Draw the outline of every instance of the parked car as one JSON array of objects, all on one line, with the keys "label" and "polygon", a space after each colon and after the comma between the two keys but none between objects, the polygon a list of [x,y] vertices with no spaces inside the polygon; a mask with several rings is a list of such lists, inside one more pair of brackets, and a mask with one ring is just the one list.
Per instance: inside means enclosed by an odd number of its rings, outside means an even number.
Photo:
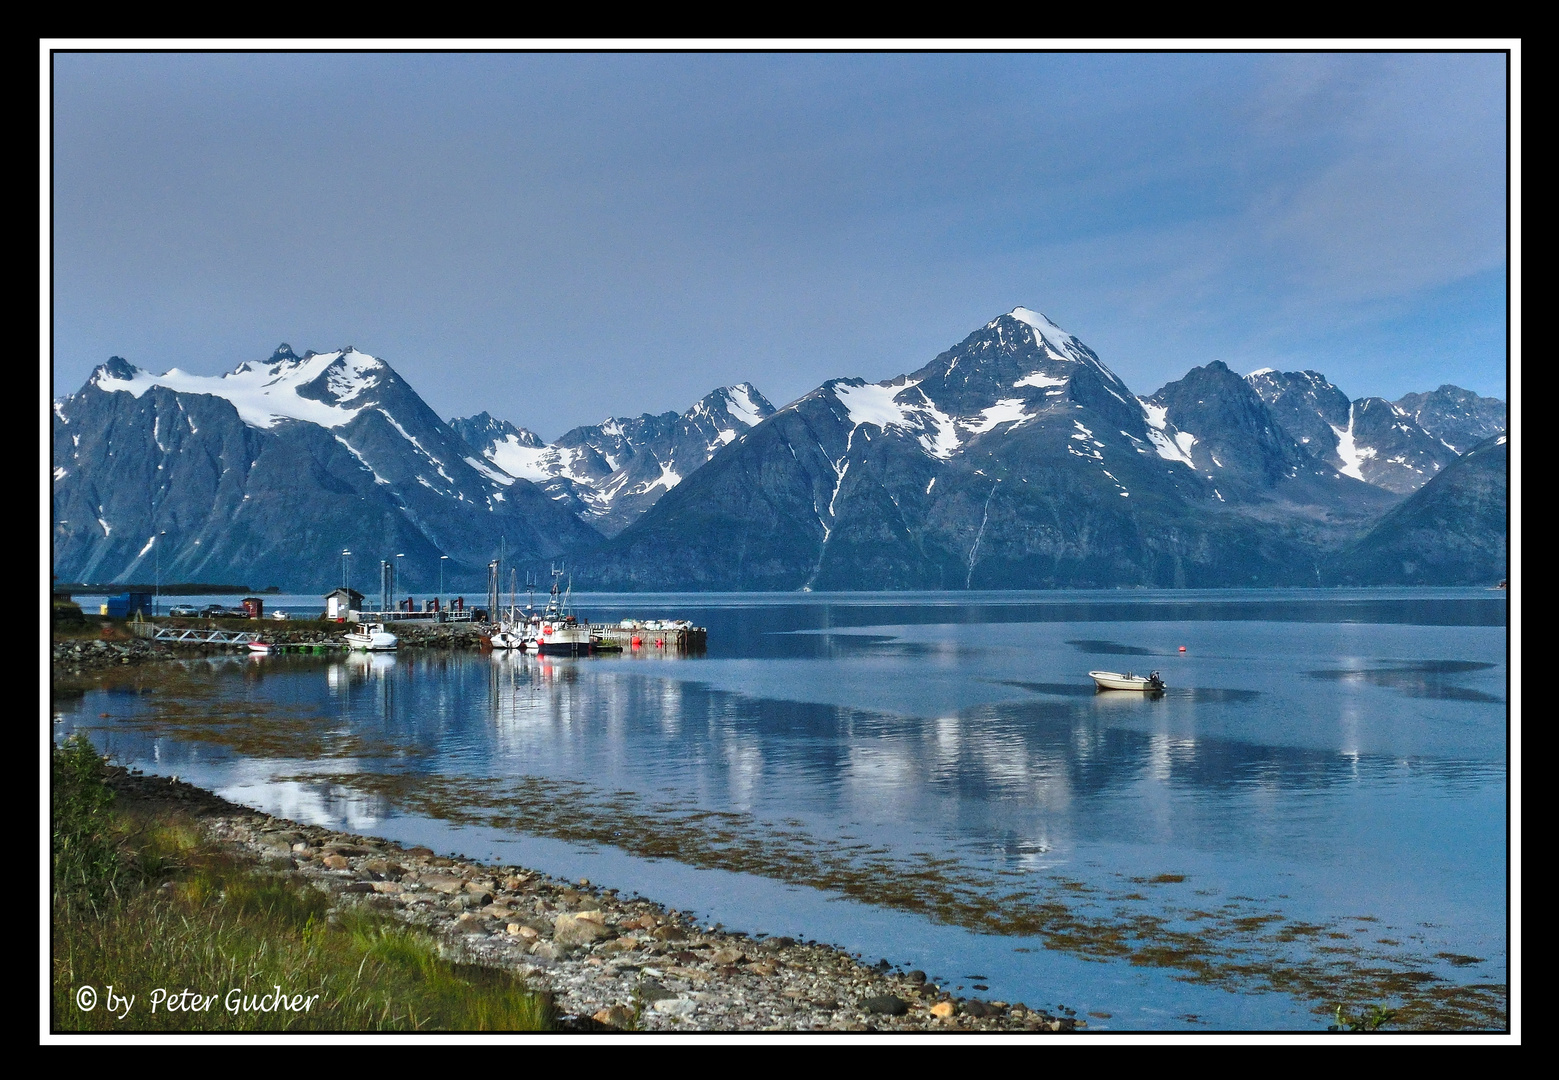
[{"label": "parked car", "polygon": [[198,610],[194,606],[181,604],[171,606],[168,611],[169,616],[174,617],[194,617],[198,615]]},{"label": "parked car", "polygon": [[214,604],[201,609],[200,616],[208,618],[248,618],[248,612],[242,608],[234,608],[218,604]]}]

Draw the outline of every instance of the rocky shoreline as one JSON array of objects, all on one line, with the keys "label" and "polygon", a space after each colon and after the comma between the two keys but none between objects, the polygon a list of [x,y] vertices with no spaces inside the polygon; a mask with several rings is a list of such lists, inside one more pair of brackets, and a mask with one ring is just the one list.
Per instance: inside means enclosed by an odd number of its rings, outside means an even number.
[{"label": "rocky shoreline", "polygon": [[388,841],[280,819],[233,803],[182,781],[111,767],[108,782],[123,799],[166,804],[190,813],[214,842],[330,893],[337,905],[364,904],[428,931],[463,961],[519,971],[535,988],[550,991],[568,1029],[709,1032],[1066,1032],[1087,1027],[1084,1021],[1004,1002],[957,997],[927,981],[924,972],[895,970],[884,959],[875,966],[830,945],[746,934],[695,924],[687,914],[583,880],[571,883],[517,866],[490,866]]}]

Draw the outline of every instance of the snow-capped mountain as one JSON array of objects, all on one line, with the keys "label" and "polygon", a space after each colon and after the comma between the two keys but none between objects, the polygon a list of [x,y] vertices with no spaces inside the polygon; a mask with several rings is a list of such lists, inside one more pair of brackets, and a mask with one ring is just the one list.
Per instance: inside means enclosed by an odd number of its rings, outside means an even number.
[{"label": "snow-capped mountain", "polygon": [[[487,413],[443,423],[385,361],[351,348],[297,356],[289,347],[218,377],[144,371],[117,357],[98,368],[79,392],[54,403],[54,571],[61,580],[223,580],[321,590],[341,581],[343,547],[353,551],[351,584],[374,594],[378,559],[396,556],[402,592],[430,590],[445,556],[449,580],[482,580],[486,563],[504,550],[512,561],[568,559],[578,587],[625,589],[815,589],[1190,586],[1476,580],[1504,541],[1503,444],[1484,439],[1470,465],[1455,449],[1505,421],[1503,404],[1449,386],[1394,402],[1349,398],[1319,373],[1259,371],[1243,379],[1216,360],[1141,398],[1075,336],[1022,306],[996,318],[918,369],[885,382],[835,378],[778,411],[747,383],[715,390],[684,413],[645,414],[574,429],[552,443]],[[1436,546],[1447,558],[1413,559],[1412,549]],[[1484,561],[1457,570],[1457,551]]]},{"label": "snow-capped mountain", "polygon": [[775,411],[773,406],[748,382],[714,390],[684,413],[643,414],[636,418],[610,418],[599,425],[576,427],[548,445],[529,431],[489,419],[485,415],[449,421],[487,460],[509,474],[531,480],[606,535],[615,535],[717,452]]},{"label": "snow-capped mountain", "polygon": [[[1425,430],[1405,407],[1375,396],[1352,401],[1316,371],[1280,373],[1272,369],[1262,369],[1247,376],[1247,380],[1278,418],[1280,424],[1301,442],[1309,452],[1344,474],[1402,494],[1415,491],[1458,456],[1455,447]],[[1433,405],[1420,411],[1434,412]]]},{"label": "snow-capped mountain", "polygon": [[[919,370],[885,382],[834,379],[784,408],[733,443],[579,568],[599,587],[762,589],[1032,587],[1117,583],[1212,584],[1315,580],[1315,561],[1304,553],[1321,529],[1351,529],[1395,500],[1389,494],[1325,468],[1283,435],[1256,393],[1221,364],[1142,401],[1085,344],[1036,311],[1019,308],[994,320]],[[1304,526],[1269,524],[1276,511],[1244,512],[1251,501],[1317,506]],[[1206,393],[1190,393],[1197,378]]]},{"label": "snow-capped mountain", "polygon": [[399,579],[406,587],[426,589],[438,580],[440,555],[450,556],[450,573],[476,575],[500,548],[541,559],[596,542],[601,537],[531,484],[493,468],[442,422],[386,362],[352,348],[300,356],[283,344],[265,364],[247,363],[219,377],[144,371],[115,356],[96,370],[81,390],[54,405],[54,568],[63,580],[150,580],[156,570],[183,580],[229,580],[319,588],[341,580],[343,548],[356,552],[358,587],[377,584],[377,559],[401,553]]}]

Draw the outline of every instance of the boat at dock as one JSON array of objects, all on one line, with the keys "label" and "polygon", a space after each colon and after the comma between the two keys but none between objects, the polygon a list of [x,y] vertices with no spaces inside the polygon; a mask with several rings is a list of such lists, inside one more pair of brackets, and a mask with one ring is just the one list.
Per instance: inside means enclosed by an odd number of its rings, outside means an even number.
[{"label": "boat at dock", "polygon": [[589,656],[595,652],[596,635],[587,620],[582,623],[569,609],[571,583],[560,595],[559,582],[565,571],[555,568],[551,571],[553,579],[547,605],[539,615],[529,615],[525,646],[540,655]]},{"label": "boat at dock", "polygon": [[359,629],[345,635],[343,640],[349,649],[367,651],[389,651],[398,649],[398,636],[387,631],[384,623],[370,623],[362,625]]},{"label": "boat at dock", "polygon": [[1101,671],[1090,671],[1089,675],[1096,682],[1096,690],[1119,690],[1145,692],[1161,692],[1166,688],[1158,671],[1153,671],[1147,676],[1138,676],[1130,672],[1120,673]]}]

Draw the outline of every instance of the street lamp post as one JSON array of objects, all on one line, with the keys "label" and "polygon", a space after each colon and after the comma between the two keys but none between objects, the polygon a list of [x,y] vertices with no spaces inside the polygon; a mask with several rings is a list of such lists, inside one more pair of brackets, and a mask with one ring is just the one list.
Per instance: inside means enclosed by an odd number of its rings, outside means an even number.
[{"label": "street lamp post", "polygon": [[153,540],[155,573],[154,588],[154,618],[160,616],[160,544],[157,540],[166,535],[166,530],[161,530]]},{"label": "street lamp post", "polygon": [[444,568],[443,563],[450,558],[446,555],[440,555],[440,562],[439,608],[443,611],[444,605],[443,597],[444,579]]},{"label": "street lamp post", "polygon": [[[398,563],[395,563],[392,573],[392,591],[391,595],[392,609],[395,605],[394,593],[395,579],[398,575]],[[399,560],[405,557],[404,553],[396,553],[395,559]]]},{"label": "street lamp post", "polygon": [[347,549],[343,549],[342,553],[343,561],[343,589],[348,589],[348,562],[351,552]]}]

